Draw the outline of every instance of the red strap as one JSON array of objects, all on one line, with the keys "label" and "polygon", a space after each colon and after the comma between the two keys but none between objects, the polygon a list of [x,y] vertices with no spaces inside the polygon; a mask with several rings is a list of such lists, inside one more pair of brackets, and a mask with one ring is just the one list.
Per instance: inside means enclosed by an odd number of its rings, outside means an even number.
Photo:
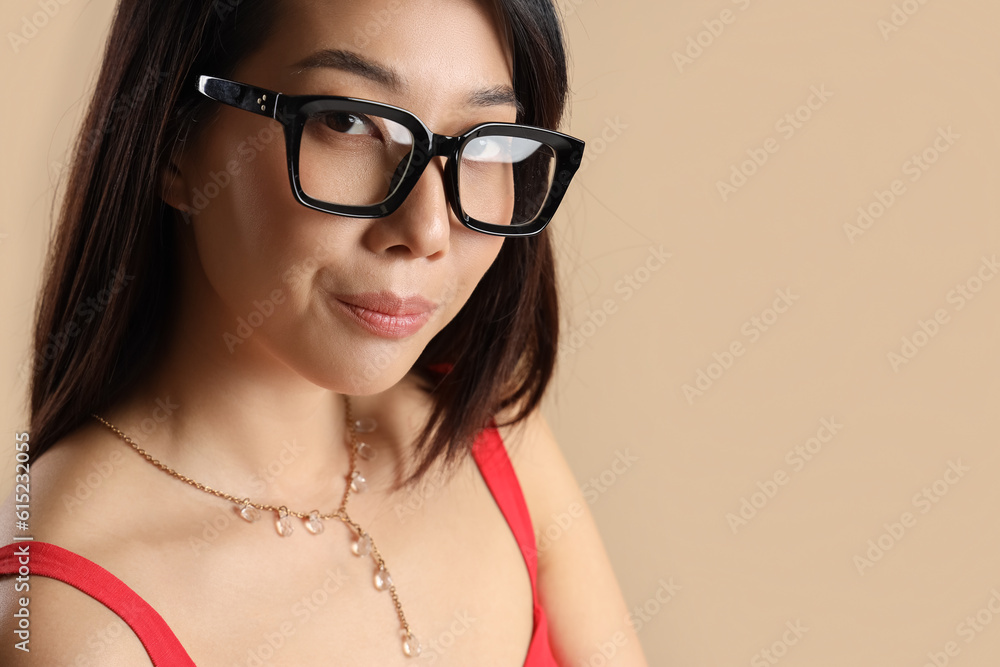
[{"label": "red strap", "polygon": [[31,575],[43,576],[63,581],[102,603],[127,623],[141,641],[154,665],[166,667],[196,667],[194,663],[162,617],[125,583],[97,564],[57,545],[45,542],[23,541],[0,547],[0,575],[19,574],[19,567],[26,566]]},{"label": "red strap", "polygon": [[479,434],[472,448],[472,454],[489,489],[511,529],[524,557],[531,581],[533,600],[533,632],[524,667],[558,667],[553,655],[548,635],[548,621],[539,600],[537,584],[537,550],[533,527],[523,492],[502,440],[494,423]]},{"label": "red strap", "polygon": [[537,573],[537,552],[535,538],[530,516],[520,485],[501,438],[496,428],[491,425],[480,433],[473,446],[472,452],[483,477],[496,502],[510,527],[525,559],[531,580],[534,600],[537,601],[536,585]]}]

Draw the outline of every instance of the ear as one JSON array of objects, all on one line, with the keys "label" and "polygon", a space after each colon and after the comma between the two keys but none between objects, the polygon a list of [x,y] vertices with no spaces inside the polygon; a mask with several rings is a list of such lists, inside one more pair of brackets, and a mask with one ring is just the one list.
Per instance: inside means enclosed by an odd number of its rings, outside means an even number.
[{"label": "ear", "polygon": [[183,211],[189,208],[187,200],[187,195],[182,172],[175,155],[169,155],[161,171],[160,192],[161,199],[171,207]]}]

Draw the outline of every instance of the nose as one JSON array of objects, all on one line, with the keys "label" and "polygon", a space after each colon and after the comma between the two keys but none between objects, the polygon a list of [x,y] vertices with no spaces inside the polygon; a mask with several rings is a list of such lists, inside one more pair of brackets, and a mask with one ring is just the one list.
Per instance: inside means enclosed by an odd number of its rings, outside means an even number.
[{"label": "nose", "polygon": [[388,216],[373,220],[365,236],[365,242],[372,251],[380,254],[389,252],[406,255],[414,258],[443,256],[449,251],[452,212],[447,198],[443,157],[434,157],[428,164],[414,186],[398,209]]}]

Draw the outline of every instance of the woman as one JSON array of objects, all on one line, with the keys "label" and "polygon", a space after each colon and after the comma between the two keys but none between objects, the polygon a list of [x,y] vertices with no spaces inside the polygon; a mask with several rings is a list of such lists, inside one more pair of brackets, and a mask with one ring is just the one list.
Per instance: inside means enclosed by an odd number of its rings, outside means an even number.
[{"label": "woman", "polygon": [[[3,645],[2,664],[396,665],[416,657],[453,665],[646,664],[587,505],[537,408],[555,365],[557,314],[548,222],[582,156],[583,143],[553,131],[562,116],[566,92],[565,58],[555,11],[549,2],[226,0],[214,3],[122,1],[111,32],[94,102],[83,128],[39,309],[31,397],[29,530],[3,535],[3,574],[31,569],[26,585],[4,577],[3,636],[26,630],[16,611],[30,609],[30,634]],[[557,521],[561,535],[537,550],[534,535]]]}]

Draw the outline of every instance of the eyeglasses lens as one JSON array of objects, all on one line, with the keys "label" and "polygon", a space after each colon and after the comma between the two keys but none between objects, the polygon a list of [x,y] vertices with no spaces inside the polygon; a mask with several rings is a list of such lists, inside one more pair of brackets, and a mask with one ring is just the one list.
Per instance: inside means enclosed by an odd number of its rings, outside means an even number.
[{"label": "eyeglasses lens", "polygon": [[[371,206],[380,204],[392,196],[415,155],[415,139],[406,127],[387,118],[345,110],[327,108],[309,113],[303,127],[299,151],[299,179],[303,192],[310,197],[332,204],[352,206]],[[464,213],[478,221],[496,225],[521,225],[529,223],[537,217],[551,188],[555,172],[556,156],[552,147],[534,140],[513,136],[488,134],[474,137],[462,145],[458,165],[459,197]]]}]

